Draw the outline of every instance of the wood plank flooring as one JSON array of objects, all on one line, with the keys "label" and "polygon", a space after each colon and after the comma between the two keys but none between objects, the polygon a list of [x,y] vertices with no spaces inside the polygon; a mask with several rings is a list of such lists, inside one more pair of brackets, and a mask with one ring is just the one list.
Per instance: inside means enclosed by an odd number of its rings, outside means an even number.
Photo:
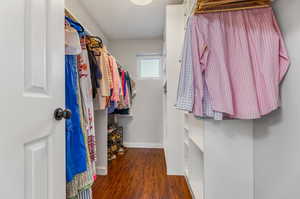
[{"label": "wood plank flooring", "polygon": [[93,199],[192,199],[192,198],[184,177],[180,176],[166,176],[166,168],[164,156],[164,151],[161,149],[129,149],[124,156],[120,156],[109,164],[108,172],[108,176],[98,176],[93,188]]}]

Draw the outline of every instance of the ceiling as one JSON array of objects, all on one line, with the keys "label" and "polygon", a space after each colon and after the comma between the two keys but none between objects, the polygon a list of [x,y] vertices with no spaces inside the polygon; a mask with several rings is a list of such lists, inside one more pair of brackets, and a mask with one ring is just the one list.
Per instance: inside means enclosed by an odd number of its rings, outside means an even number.
[{"label": "ceiling", "polygon": [[177,4],[182,2],[182,0],[155,0],[150,4],[146,6],[137,6],[130,2],[130,0],[81,0],[81,4],[83,5],[90,15],[96,21],[103,32],[109,40],[126,39],[144,39],[161,38],[163,34],[164,27],[165,21],[165,8],[166,4]]}]

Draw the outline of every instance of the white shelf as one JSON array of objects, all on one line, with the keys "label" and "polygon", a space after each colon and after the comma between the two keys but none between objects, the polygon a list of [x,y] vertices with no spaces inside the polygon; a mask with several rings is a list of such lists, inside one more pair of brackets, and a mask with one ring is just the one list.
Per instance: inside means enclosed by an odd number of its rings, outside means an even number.
[{"label": "white shelf", "polygon": [[192,116],[193,117],[188,117],[186,121],[184,122],[188,125],[189,129],[188,136],[191,141],[192,142],[193,142],[196,147],[200,149],[200,151],[204,152],[204,132],[203,121],[200,120]]},{"label": "white shelf", "polygon": [[133,118],[133,115],[129,114],[129,115],[115,114],[117,116],[123,118]]},{"label": "white shelf", "polygon": [[202,141],[201,142],[201,137],[200,136],[198,137],[195,136],[190,134],[189,137],[192,142],[200,149],[200,151],[204,152],[204,145]]}]

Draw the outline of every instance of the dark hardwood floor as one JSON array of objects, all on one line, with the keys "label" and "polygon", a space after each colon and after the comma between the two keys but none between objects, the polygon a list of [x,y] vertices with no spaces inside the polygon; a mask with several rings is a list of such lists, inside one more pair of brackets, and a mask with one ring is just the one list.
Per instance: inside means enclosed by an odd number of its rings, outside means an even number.
[{"label": "dark hardwood floor", "polygon": [[98,176],[93,188],[93,199],[192,199],[192,198],[185,180],[183,176],[166,176],[166,168],[164,156],[164,151],[161,149],[129,149],[124,156],[120,156],[109,164],[108,172],[108,176]]}]

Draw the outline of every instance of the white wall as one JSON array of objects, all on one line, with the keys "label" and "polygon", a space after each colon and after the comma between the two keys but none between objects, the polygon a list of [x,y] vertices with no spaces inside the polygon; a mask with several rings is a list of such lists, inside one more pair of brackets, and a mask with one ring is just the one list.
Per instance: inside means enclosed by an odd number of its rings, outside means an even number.
[{"label": "white wall", "polygon": [[254,126],[255,136],[255,194],[255,199],[300,199],[300,193],[299,183],[300,179],[300,117],[300,91],[299,87],[300,81],[300,14],[299,10],[300,6],[300,0],[277,0],[274,4],[275,11],[284,35],[288,49],[292,64],[289,72],[282,87],[282,109],[269,116],[264,119],[256,121]]},{"label": "white wall", "polygon": [[133,147],[135,146],[156,147],[161,147],[162,143],[162,134],[163,130],[162,123],[162,97],[163,91],[162,80],[137,80],[137,62],[136,55],[143,53],[156,53],[161,54],[162,50],[163,41],[159,39],[157,40],[118,40],[110,41],[110,48],[112,53],[118,60],[130,73],[137,82],[137,94],[132,109],[133,118],[123,117],[119,117],[119,123],[124,126],[125,133],[124,136],[124,141],[125,145]]},{"label": "white wall", "polygon": [[105,45],[108,45],[109,42],[107,38],[101,30],[99,23],[98,25],[95,19],[91,16],[83,5],[80,1],[81,0],[65,0],[65,7],[69,9],[75,17],[77,17],[80,22],[85,27],[93,34],[96,36],[99,36],[103,41]]}]

